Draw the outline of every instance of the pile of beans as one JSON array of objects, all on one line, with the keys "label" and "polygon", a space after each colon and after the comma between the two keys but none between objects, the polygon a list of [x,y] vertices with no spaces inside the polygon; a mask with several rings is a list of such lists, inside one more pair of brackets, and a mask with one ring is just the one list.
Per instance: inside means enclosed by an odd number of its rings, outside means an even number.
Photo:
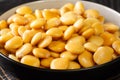
[{"label": "pile of beans", "polygon": [[0,52],[5,55],[14,60],[24,64],[32,66],[41,68],[56,69],[77,69],[90,67],[103,64],[113,60],[119,56],[120,54],[120,37],[119,39],[120,34],[119,27],[113,23],[109,22],[105,22],[105,17],[100,14],[98,10],[93,9],[89,9],[85,10],[85,7],[83,3],[79,1],[74,4],[70,3],[65,3],[62,7],[58,9],[54,8],[48,9],[42,9],[44,10],[37,9],[33,11],[29,6],[22,6],[17,9],[16,10],[15,14],[11,15],[7,20],[1,20],[0,23]]}]

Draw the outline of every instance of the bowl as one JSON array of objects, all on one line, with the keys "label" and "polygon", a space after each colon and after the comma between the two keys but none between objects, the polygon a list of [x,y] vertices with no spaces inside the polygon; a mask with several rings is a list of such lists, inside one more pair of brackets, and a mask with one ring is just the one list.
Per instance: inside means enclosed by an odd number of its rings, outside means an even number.
[{"label": "bowl", "polygon": [[[22,64],[13,60],[2,54],[0,54],[0,64],[7,68],[9,67],[9,71],[13,73],[19,78],[22,80],[35,80],[39,79],[50,80],[48,79],[57,80],[68,80],[68,79],[72,80],[76,79],[77,80],[81,79],[82,80],[93,80],[91,79],[98,80],[104,80],[113,76],[119,73],[120,73],[120,68],[119,70],[120,64],[120,58],[116,58],[116,59],[110,62],[100,65],[95,66],[93,67],[80,69],[66,70],[56,70],[48,69],[38,68]],[[18,6],[11,9],[4,13],[0,16],[0,20],[5,19],[6,19],[13,14],[14,14],[16,9],[21,6],[25,5],[30,6],[33,10],[37,9],[54,8],[59,8],[65,4],[69,2],[71,3],[75,3],[79,0],[67,0],[63,1],[57,0],[52,0],[50,1],[39,1],[31,2],[24,4]],[[82,1],[85,6],[86,9],[95,9],[99,10],[100,14],[104,16],[106,20],[106,21],[115,23],[116,25],[120,26],[120,14],[117,12],[105,6],[95,3],[87,1]]]}]

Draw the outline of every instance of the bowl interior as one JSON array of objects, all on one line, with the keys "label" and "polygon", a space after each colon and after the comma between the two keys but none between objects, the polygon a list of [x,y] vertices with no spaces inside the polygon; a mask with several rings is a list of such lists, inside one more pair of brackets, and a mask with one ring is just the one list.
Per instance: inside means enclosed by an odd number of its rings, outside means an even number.
[{"label": "bowl interior", "polygon": [[[59,1],[61,0],[53,0],[51,1],[39,1],[31,2],[24,4],[21,5],[11,9],[6,12],[0,16],[0,20],[6,19],[13,14],[14,14],[16,9],[21,6],[25,5],[30,6],[33,10],[38,9],[44,9],[55,8],[59,8],[65,4],[69,2],[71,3],[75,3],[79,0],[67,0],[61,1],[63,0]],[[86,1],[82,1],[85,6],[85,9],[97,9],[100,13],[102,15],[105,17],[105,21],[111,22],[119,26],[120,26],[120,19],[119,21],[120,17],[120,14],[112,9],[109,8],[105,6],[95,3]]]}]

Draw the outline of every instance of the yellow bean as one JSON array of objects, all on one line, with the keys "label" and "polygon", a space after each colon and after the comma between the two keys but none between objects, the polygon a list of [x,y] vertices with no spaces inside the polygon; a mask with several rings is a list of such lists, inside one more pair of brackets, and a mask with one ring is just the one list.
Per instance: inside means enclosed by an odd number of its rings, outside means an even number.
[{"label": "yellow bean", "polygon": [[47,29],[46,34],[53,37],[54,38],[59,38],[63,36],[63,31],[58,28],[52,28],[48,30]]},{"label": "yellow bean", "polygon": [[35,67],[40,67],[40,62],[39,58],[36,57],[31,55],[25,55],[21,60],[20,62],[27,65]]},{"label": "yellow bean", "polygon": [[31,42],[32,38],[36,33],[36,31],[31,30],[28,30],[24,31],[24,32],[22,36],[23,41],[24,43],[28,43]]},{"label": "yellow bean", "polygon": [[26,30],[25,26],[19,26],[18,29],[18,34],[21,36],[23,36],[23,34],[27,29]]},{"label": "yellow bean", "polygon": [[69,65],[69,60],[66,58],[57,58],[52,60],[50,65],[50,69],[58,69],[62,70],[63,69],[67,69]]},{"label": "yellow bean", "polygon": [[98,64],[98,65],[106,63],[112,60],[112,56],[114,52],[112,48],[107,46],[102,46],[104,47],[99,47],[96,51],[93,56],[93,58],[96,64]]},{"label": "yellow bean", "polygon": [[12,19],[14,23],[16,23],[20,25],[24,25],[28,23],[28,20],[24,17],[20,15],[16,15],[16,16],[12,18],[14,19]]},{"label": "yellow bean", "polygon": [[18,14],[15,14],[11,15],[7,20],[8,25],[9,24],[13,23],[13,19],[18,16],[20,15]]},{"label": "yellow bean", "polygon": [[23,6],[19,7],[16,11],[16,13],[21,14],[19,15],[31,14],[32,13],[32,9],[28,6]]},{"label": "yellow bean", "polygon": [[93,35],[94,33],[94,29],[90,28],[86,30],[82,33],[82,37],[83,36],[87,39]]},{"label": "yellow bean", "polygon": [[80,15],[84,13],[85,9],[84,10],[84,6],[82,2],[78,1],[78,3],[77,1],[74,8],[74,12]]},{"label": "yellow bean", "polygon": [[59,26],[58,28],[64,32],[68,27],[69,26]]},{"label": "yellow bean", "polygon": [[50,57],[50,53],[47,49],[39,48],[34,48],[33,51],[33,55],[40,58],[49,58]]},{"label": "yellow bean", "polygon": [[35,29],[39,29],[43,26],[45,25],[46,21],[44,18],[38,18],[40,19],[33,20],[30,25],[30,27]]},{"label": "yellow bean", "polygon": [[117,41],[114,41],[112,45],[113,49],[118,53],[116,54],[120,54],[120,40],[115,40]]},{"label": "yellow bean", "polygon": [[119,27],[116,25],[112,23],[105,23],[104,26],[104,30],[109,32],[112,33],[113,33],[119,30]]},{"label": "yellow bean", "polygon": [[7,34],[0,36],[0,43],[4,43],[13,37],[15,36],[10,32],[12,31],[8,32]]},{"label": "yellow bean", "polygon": [[79,63],[78,65],[78,63],[74,61],[70,61],[69,64],[68,69],[80,69],[81,67]]},{"label": "yellow bean", "polygon": [[[4,49],[0,49],[0,54],[8,55],[8,51]],[[1,48],[1,47],[0,46],[0,48]]]},{"label": "yellow bean", "polygon": [[14,37],[8,40],[5,44],[5,49],[10,50],[16,49],[20,48],[23,44],[23,42],[22,38],[18,36],[14,36]]},{"label": "yellow bean", "polygon": [[83,45],[86,41],[84,37],[82,36],[77,35],[77,36],[71,38],[66,42],[68,43],[72,42],[79,45]]},{"label": "yellow bean", "polygon": [[42,11],[38,9],[36,9],[35,12],[35,17],[38,18],[43,18]]},{"label": "yellow bean", "polygon": [[104,32],[104,29],[103,24],[99,23],[101,22],[97,22],[92,25],[92,26],[95,32],[95,35],[99,35]]},{"label": "yellow bean", "polygon": [[32,45],[29,43],[24,43],[26,44],[22,45],[22,47],[21,47],[17,50],[16,51],[16,57],[21,58],[26,55],[30,53],[32,50]]},{"label": "yellow bean", "polygon": [[81,19],[78,19],[73,25],[75,28],[76,33],[77,32],[83,27],[84,21],[84,20],[80,18]]},{"label": "yellow bean", "polygon": [[48,30],[48,29],[56,27],[60,25],[61,23],[60,19],[56,17],[55,17],[53,18],[52,18],[48,20],[47,21],[45,25],[45,29]]},{"label": "yellow bean", "polygon": [[94,18],[88,18],[84,20],[84,25],[82,26],[87,26],[91,27],[94,23],[100,22],[98,19]]},{"label": "yellow bean", "polygon": [[73,26],[69,26],[71,27],[68,27],[64,33],[63,38],[64,40],[68,40],[72,35],[75,31],[75,28]]},{"label": "yellow bean", "polygon": [[60,57],[60,53],[54,52],[50,52],[51,56],[55,58],[59,58]]},{"label": "yellow bean", "polygon": [[18,62],[19,62],[19,59],[13,54],[9,54],[8,57]]},{"label": "yellow bean", "polygon": [[41,65],[47,68],[49,68],[52,60],[53,60],[53,57],[50,57],[46,59],[41,59]]},{"label": "yellow bean", "polygon": [[43,18],[46,18],[44,19],[48,20],[55,17],[59,18],[61,16],[58,14],[59,13],[48,9],[44,9],[42,12]]},{"label": "yellow bean", "polygon": [[85,47],[88,51],[95,52],[99,46],[91,42],[88,42],[84,44],[84,49]]},{"label": "yellow bean", "polygon": [[50,36],[46,36],[42,41],[38,43],[38,47],[44,48],[48,46],[48,44],[49,46],[52,41],[52,37]]},{"label": "yellow bean", "polygon": [[62,15],[67,12],[69,11],[73,11],[74,7],[75,6],[71,3],[67,3],[61,7],[60,10],[60,14]]},{"label": "yellow bean", "polygon": [[35,34],[32,39],[31,42],[32,45],[35,45],[40,42],[43,38],[42,34],[43,33],[39,32]]},{"label": "yellow bean", "polygon": [[10,29],[9,28],[5,28],[1,30],[0,31],[0,36],[5,35],[9,32],[10,32]]},{"label": "yellow bean", "polygon": [[0,30],[8,27],[7,21],[3,20],[0,20]]},{"label": "yellow bean", "polygon": [[75,60],[77,57],[77,55],[70,53],[72,52],[64,51],[66,52],[62,52],[60,55],[61,58],[68,58],[70,60]]},{"label": "yellow bean", "polygon": [[94,57],[91,55],[93,54],[87,51],[85,51],[78,56],[78,60],[81,65],[86,68],[89,67],[91,67],[95,65],[92,57]]},{"label": "yellow bean", "polygon": [[75,13],[73,12],[67,12],[61,16],[60,19],[61,20],[63,24],[67,25],[71,25],[74,24],[74,23],[77,19],[77,17]]},{"label": "yellow bean", "polygon": [[83,46],[78,44],[75,42],[69,42],[65,45],[65,49],[70,52],[74,54],[80,54],[84,51],[84,47]]},{"label": "yellow bean", "polygon": [[89,9],[84,12],[84,16],[87,18],[92,18],[90,17],[94,18],[98,18],[99,16],[100,15],[98,10],[93,9]]},{"label": "yellow bean", "polygon": [[91,36],[88,40],[88,42],[91,42],[97,45],[98,46],[102,46],[104,41],[102,37],[98,36]]},{"label": "yellow bean", "polygon": [[103,44],[104,45],[108,46],[112,45],[112,44],[116,39],[116,37],[112,34],[108,32],[103,32],[100,36],[102,37],[104,41]]},{"label": "yellow bean", "polygon": [[24,17],[29,21],[27,22],[31,22],[37,18],[32,14],[25,14]]},{"label": "yellow bean", "polygon": [[19,35],[18,32],[19,25],[16,24],[16,23],[12,23],[9,25],[9,29],[10,28],[13,35],[18,36]]},{"label": "yellow bean", "polygon": [[65,43],[61,41],[52,41],[48,47],[51,51],[57,52],[61,52],[65,50]]}]

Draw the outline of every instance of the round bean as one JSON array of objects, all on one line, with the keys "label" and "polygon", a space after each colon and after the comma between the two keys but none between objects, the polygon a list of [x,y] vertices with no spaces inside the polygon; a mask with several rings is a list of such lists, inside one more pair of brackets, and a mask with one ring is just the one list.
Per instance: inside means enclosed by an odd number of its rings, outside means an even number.
[{"label": "round bean", "polygon": [[20,62],[27,65],[36,67],[40,67],[40,62],[39,58],[36,57],[31,55],[26,55],[23,57],[22,58]]},{"label": "round bean", "polygon": [[99,47],[96,51],[93,56],[93,58],[96,64],[98,64],[98,65],[106,63],[112,60],[112,56],[114,52],[112,48],[107,46],[102,46],[104,47]]},{"label": "round bean", "polygon": [[50,69],[67,69],[69,65],[69,60],[66,58],[57,58],[52,60],[50,65]]},{"label": "round bean", "polygon": [[31,44],[29,43],[25,43],[25,44],[21,46],[23,47],[21,47],[17,50],[16,51],[16,57],[21,58],[26,55],[30,53],[32,50],[33,49]]}]

